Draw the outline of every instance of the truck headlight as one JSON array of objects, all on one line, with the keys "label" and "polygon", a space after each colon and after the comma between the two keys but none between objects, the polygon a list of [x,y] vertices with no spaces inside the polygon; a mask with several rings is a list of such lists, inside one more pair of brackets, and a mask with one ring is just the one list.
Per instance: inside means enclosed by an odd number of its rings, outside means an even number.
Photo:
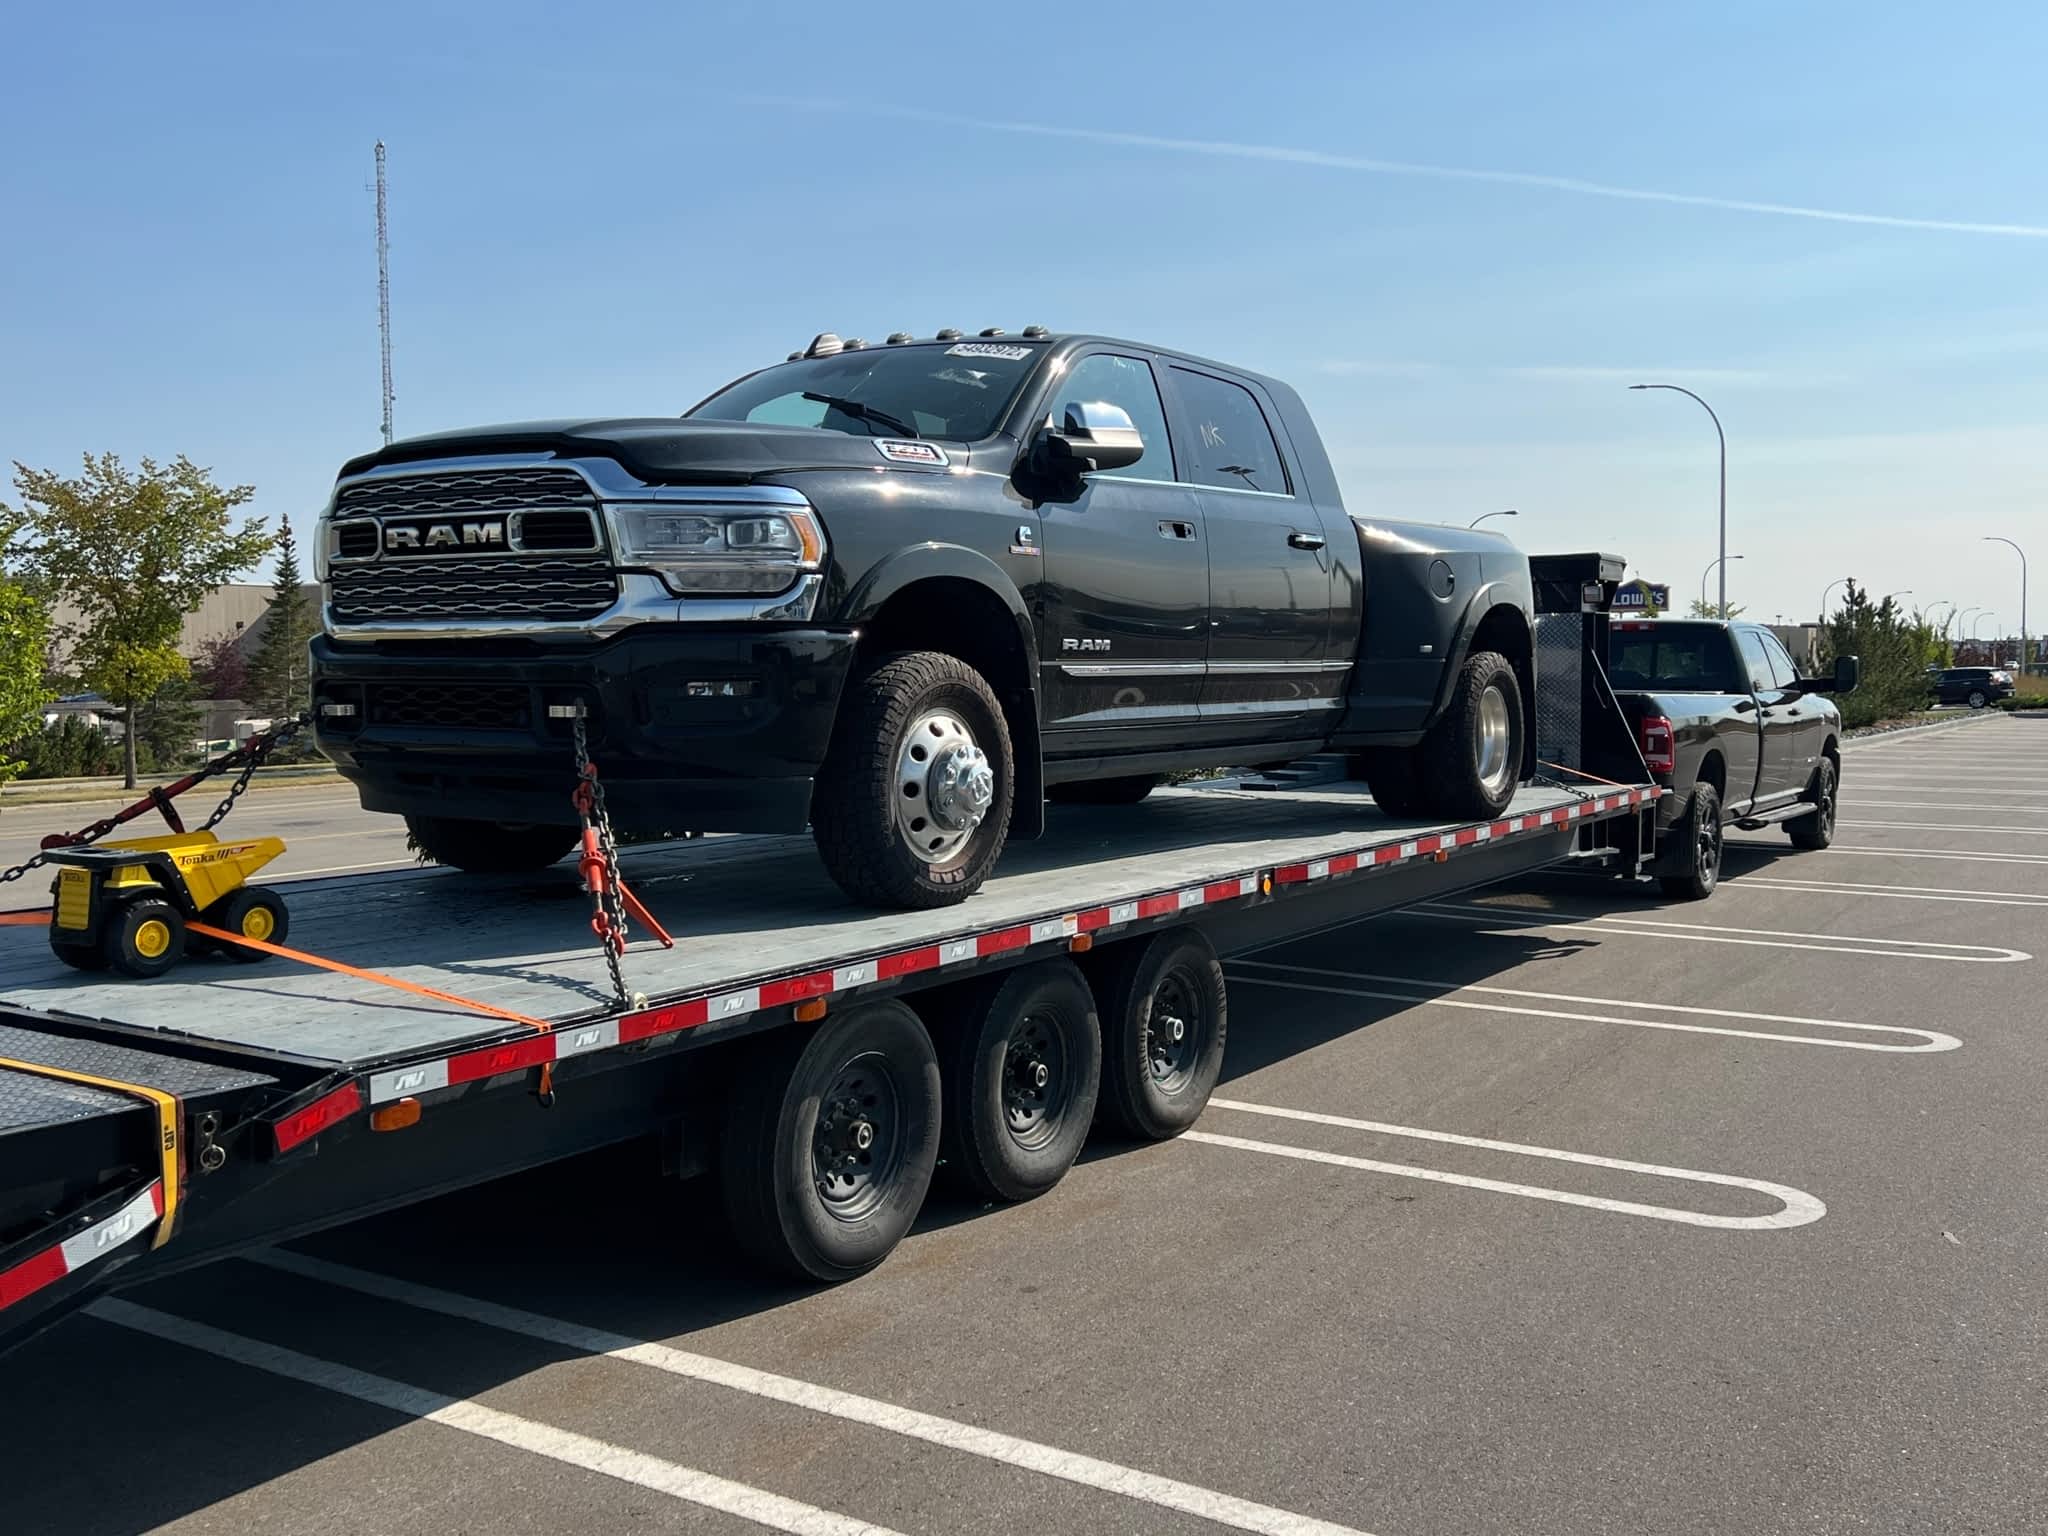
[{"label": "truck headlight", "polygon": [[731,594],[762,595],[785,591],[803,574],[821,569],[825,550],[823,533],[813,512],[791,508],[726,507],[660,503],[609,505],[608,510],[621,565],[654,570],[673,591],[683,595]]}]

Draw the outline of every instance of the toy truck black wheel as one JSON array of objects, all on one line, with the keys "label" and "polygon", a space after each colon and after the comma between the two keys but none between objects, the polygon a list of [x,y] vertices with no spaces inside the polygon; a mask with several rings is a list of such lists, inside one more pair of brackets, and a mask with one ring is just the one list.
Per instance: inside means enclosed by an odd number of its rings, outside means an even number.
[{"label": "toy truck black wheel", "polygon": [[1427,735],[1418,751],[1418,776],[1427,805],[1439,815],[1456,819],[1494,818],[1507,808],[1519,783],[1525,737],[1523,698],[1517,676],[1508,658],[1496,652],[1481,652],[1468,658],[1455,681],[1445,713]]},{"label": "toy truck black wheel", "polygon": [[1146,799],[1159,782],[1158,775],[1139,775],[1059,784],[1048,787],[1047,798],[1052,803],[1106,806],[1121,806],[1137,804]]},{"label": "toy truck black wheel", "polygon": [[909,1230],[928,1192],[938,1153],[941,1091],[939,1066],[927,1031],[914,1013],[902,1003],[884,1000],[830,1019],[807,1038],[773,1039],[743,1066],[730,1106],[720,1153],[721,1190],[736,1241],[762,1267],[793,1277],[838,1283],[878,1266]]},{"label": "toy truck black wheel", "polygon": [[1789,821],[1786,825],[1792,843],[1799,849],[1813,851],[1823,850],[1831,845],[1835,829],[1838,798],[1838,778],[1834,760],[1823,755],[1817,767],[1808,797],[1817,807],[1811,814]]},{"label": "toy truck black wheel", "polygon": [[981,1198],[1017,1203],[1045,1193],[1060,1181],[1080,1153],[1094,1114],[1099,1090],[1102,1046],[1094,999],[1080,970],[1070,961],[1059,958],[1017,968],[990,985],[969,989],[952,997],[952,1017],[938,1036],[945,1096],[940,1147],[948,1169]]},{"label": "toy truck black wheel", "polygon": [[1429,809],[1427,799],[1418,780],[1416,755],[1410,751],[1395,749],[1372,749],[1360,754],[1354,770],[1364,778],[1376,806],[1388,816],[1403,819],[1424,816]]},{"label": "toy truck black wheel", "polygon": [[832,744],[815,790],[812,812],[813,834],[829,874],[856,901],[879,907],[926,909],[954,905],[977,890],[994,867],[1007,837],[1014,786],[1011,741],[999,703],[986,681],[963,661],[934,651],[889,655],[853,683],[841,705]]},{"label": "toy truck black wheel", "polygon": [[[284,943],[289,928],[288,913],[283,900],[274,891],[260,887],[242,887],[216,902],[202,914],[202,920],[210,925],[241,936],[276,944]],[[263,951],[242,945],[215,941],[213,945],[237,963],[255,963],[268,957]]]},{"label": "toy truck black wheel", "polygon": [[65,965],[81,971],[102,971],[108,968],[108,959],[102,944],[98,942],[73,942],[60,937],[61,931],[53,927],[50,934],[52,953]]},{"label": "toy truck black wheel", "polygon": [[1181,928],[1119,946],[1129,954],[1115,955],[1102,982],[1103,1079],[1099,1116],[1130,1136],[1146,1140],[1168,1140],[1195,1124],[1220,1076],[1227,1040],[1227,996],[1222,968],[1208,940],[1195,929]]},{"label": "toy truck black wheel", "polygon": [[139,978],[155,977],[170,969],[185,954],[186,922],[176,907],[159,898],[143,897],[126,902],[110,919],[103,939],[108,964],[124,974]]},{"label": "toy truck black wheel", "polygon": [[425,859],[469,873],[484,874],[533,872],[553,865],[577,845],[581,831],[576,827],[474,820],[407,813],[405,818],[410,846]]},{"label": "toy truck black wheel", "polygon": [[1679,866],[1660,877],[1660,887],[1666,896],[1680,900],[1704,900],[1711,896],[1718,883],[1724,845],[1719,794],[1712,783],[1702,782],[1695,784],[1686,814],[1671,831],[1669,855]]}]

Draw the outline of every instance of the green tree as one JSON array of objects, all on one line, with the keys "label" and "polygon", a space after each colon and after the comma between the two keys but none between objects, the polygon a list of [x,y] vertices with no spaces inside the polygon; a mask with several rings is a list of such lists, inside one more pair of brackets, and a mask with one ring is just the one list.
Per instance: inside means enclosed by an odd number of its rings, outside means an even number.
[{"label": "green tree", "polygon": [[41,708],[52,696],[46,680],[48,655],[48,613],[36,592],[6,575],[8,552],[22,520],[0,509],[0,784],[20,773],[27,764],[15,757],[6,744],[24,739],[41,730]]},{"label": "green tree", "polygon": [[137,762],[137,709],[188,669],[176,646],[183,620],[209,591],[262,558],[273,542],[259,517],[235,523],[232,513],[254,494],[250,486],[221,487],[182,454],[166,467],[146,457],[132,474],[115,454],[85,455],[82,474],[73,479],[16,463],[15,485],[23,503],[19,516],[27,536],[24,566],[75,607],[80,617],[64,630],[73,647],[72,665],[85,682],[124,711],[126,782],[134,787]]},{"label": "green tree", "polygon": [[1729,604],[1724,611],[1718,605],[1695,598],[1690,603],[1689,618],[1710,620],[1721,619],[1732,620],[1740,617],[1747,611],[1745,605]]},{"label": "green tree", "polygon": [[1926,660],[1933,631],[1888,598],[1873,604],[1869,593],[1850,581],[1840,608],[1830,619],[1821,639],[1823,669],[1830,667],[1835,657],[1853,654],[1861,659],[1861,681],[1855,693],[1838,698],[1845,726],[1856,727],[1909,716],[1927,708],[1933,697]]},{"label": "green tree", "polygon": [[293,531],[288,520],[281,520],[276,537],[277,558],[273,593],[268,603],[256,654],[249,669],[249,701],[253,707],[278,719],[288,718],[300,712],[309,702],[309,645],[316,623],[310,604],[306,601]]}]

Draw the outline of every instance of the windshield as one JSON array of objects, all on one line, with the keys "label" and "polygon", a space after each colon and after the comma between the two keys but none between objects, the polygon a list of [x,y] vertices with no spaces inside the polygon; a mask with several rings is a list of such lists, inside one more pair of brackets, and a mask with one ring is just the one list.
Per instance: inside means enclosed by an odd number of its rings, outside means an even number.
[{"label": "windshield", "polygon": [[1616,690],[1659,692],[1746,692],[1735,672],[1726,633],[1717,629],[1663,626],[1613,629],[1609,640],[1610,682]]},{"label": "windshield", "polygon": [[689,413],[690,418],[812,427],[865,436],[941,438],[968,442],[991,436],[1043,352],[1039,347],[1001,342],[971,342],[944,348],[930,345],[871,348],[780,364],[744,379],[715,394]]}]

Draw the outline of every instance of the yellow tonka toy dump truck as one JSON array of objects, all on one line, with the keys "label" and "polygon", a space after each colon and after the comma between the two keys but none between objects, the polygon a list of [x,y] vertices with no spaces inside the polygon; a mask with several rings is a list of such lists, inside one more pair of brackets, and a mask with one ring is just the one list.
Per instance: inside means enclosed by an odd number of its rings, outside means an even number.
[{"label": "yellow tonka toy dump truck", "polygon": [[249,875],[285,851],[282,839],[267,837],[222,842],[210,830],[50,850],[46,858],[58,867],[49,934],[54,953],[68,965],[87,970],[111,968],[136,978],[160,975],[186,954],[218,949],[242,962],[264,959],[262,951],[188,932],[192,919],[253,939],[281,943],[287,931],[287,908],[273,890],[243,884]]}]

